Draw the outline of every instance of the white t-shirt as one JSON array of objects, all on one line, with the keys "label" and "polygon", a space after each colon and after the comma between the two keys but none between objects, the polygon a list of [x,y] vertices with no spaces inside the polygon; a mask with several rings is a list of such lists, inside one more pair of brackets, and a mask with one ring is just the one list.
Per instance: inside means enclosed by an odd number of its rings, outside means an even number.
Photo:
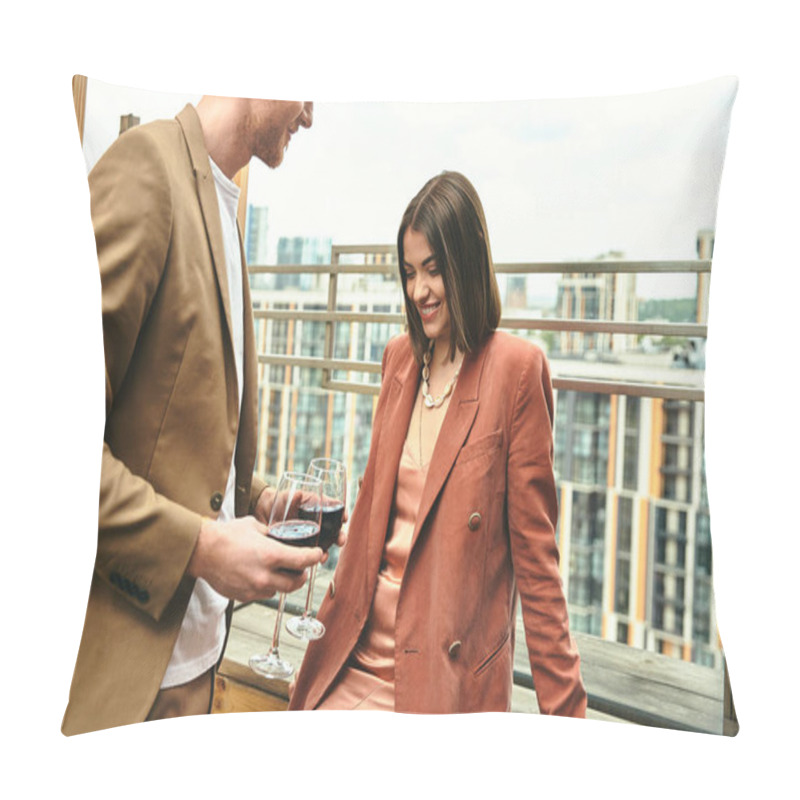
[{"label": "white t-shirt", "polygon": [[[197,677],[212,667],[219,659],[225,636],[225,615],[228,599],[218,593],[203,579],[197,579],[172,655],[161,684],[161,689],[183,684]],[[241,409],[243,386],[243,285],[242,262],[236,218],[240,189],[219,168],[210,158],[214,178],[221,219],[226,261],[238,390],[239,408]],[[223,501],[218,519],[224,521],[234,518],[235,478],[235,453],[235,447]]]}]

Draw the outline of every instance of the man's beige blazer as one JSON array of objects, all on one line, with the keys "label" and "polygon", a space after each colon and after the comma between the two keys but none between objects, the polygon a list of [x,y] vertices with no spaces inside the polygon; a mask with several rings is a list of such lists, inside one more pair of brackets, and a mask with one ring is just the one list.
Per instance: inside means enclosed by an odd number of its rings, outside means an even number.
[{"label": "man's beige blazer", "polygon": [[247,514],[265,484],[252,478],[256,444],[257,400],[255,346],[248,281],[244,278],[244,388],[240,418],[224,248],[214,181],[199,119],[193,107],[188,105],[175,119],[142,125],[121,135],[89,174],[91,209],[100,267],[105,364],[106,418],[102,456],[98,543],[84,627],[62,730],[66,735],[144,720],[157,694],[193,588],[193,580],[185,574],[204,516],[218,516],[236,444],[236,515]]}]

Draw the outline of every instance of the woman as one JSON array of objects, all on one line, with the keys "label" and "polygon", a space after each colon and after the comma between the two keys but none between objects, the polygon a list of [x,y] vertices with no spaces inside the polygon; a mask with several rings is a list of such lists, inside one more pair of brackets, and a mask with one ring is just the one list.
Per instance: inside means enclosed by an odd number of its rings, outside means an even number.
[{"label": "woman", "polygon": [[324,638],[310,644],[291,697],[291,709],[380,709],[424,713],[510,710],[516,599],[520,595],[532,673],[541,713],[585,717],[586,696],[580,675],[578,654],[570,635],[555,538],[557,499],[552,466],[552,393],[547,362],[536,345],[495,330],[502,312],[482,206],[472,184],[461,174],[447,171],[430,180],[408,206],[398,232],[398,253],[409,331],[389,341],[383,357],[383,381],[374,421],[369,459],[335,577],[318,614],[328,630]]}]

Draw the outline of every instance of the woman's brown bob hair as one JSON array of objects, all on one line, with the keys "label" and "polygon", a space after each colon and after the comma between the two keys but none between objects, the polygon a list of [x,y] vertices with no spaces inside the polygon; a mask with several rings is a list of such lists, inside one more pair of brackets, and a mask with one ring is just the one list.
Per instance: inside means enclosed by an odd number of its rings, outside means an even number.
[{"label": "woman's brown bob hair", "polygon": [[424,333],[418,310],[407,294],[404,249],[404,235],[410,228],[426,237],[442,275],[451,323],[450,355],[453,359],[457,348],[465,352],[473,352],[481,346],[488,335],[496,329],[501,315],[500,295],[493,267],[487,228],[482,204],[475,189],[468,179],[458,172],[445,171],[429,180],[407,206],[399,228],[397,242],[400,276],[403,287],[410,340],[417,361],[421,364],[423,354],[431,344]]}]

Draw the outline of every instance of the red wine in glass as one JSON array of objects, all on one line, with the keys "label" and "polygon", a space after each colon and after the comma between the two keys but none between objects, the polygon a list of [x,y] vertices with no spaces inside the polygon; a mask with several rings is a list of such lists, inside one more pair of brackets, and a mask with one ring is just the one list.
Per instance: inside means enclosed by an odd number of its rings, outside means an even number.
[{"label": "red wine in glass", "polygon": [[[332,545],[336,543],[342,523],[344,511],[344,503],[337,499],[323,499],[321,511],[321,521],[318,545],[323,551],[327,552]],[[304,517],[304,512],[314,516],[318,510],[316,509],[307,508],[300,508],[300,516]]]},{"label": "red wine in glass", "polygon": [[[320,531],[320,527],[315,521],[299,519],[280,522],[269,528],[268,536],[289,545],[303,547],[313,547],[317,545]],[[301,516],[304,509],[300,509]]]}]

